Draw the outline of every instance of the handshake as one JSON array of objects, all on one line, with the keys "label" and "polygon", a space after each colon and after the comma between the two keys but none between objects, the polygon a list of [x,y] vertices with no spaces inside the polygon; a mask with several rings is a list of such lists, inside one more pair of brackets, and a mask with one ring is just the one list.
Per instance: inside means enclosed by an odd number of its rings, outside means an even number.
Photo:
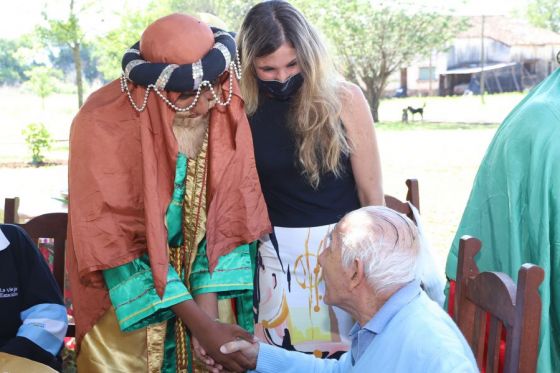
[{"label": "handshake", "polygon": [[193,338],[193,344],[195,352],[200,361],[204,363],[209,372],[217,373],[224,372],[243,372],[247,370],[252,370],[256,368],[259,349],[258,339],[242,329],[234,325],[219,323],[222,328],[229,329],[233,329],[234,334],[238,334],[234,340],[224,343],[219,347],[219,351],[209,354],[198,339]]}]

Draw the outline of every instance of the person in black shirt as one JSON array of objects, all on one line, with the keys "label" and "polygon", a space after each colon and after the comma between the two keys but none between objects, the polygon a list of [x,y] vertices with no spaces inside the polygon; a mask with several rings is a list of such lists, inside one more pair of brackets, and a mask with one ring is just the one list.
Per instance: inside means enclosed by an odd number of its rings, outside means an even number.
[{"label": "person in black shirt", "polygon": [[348,348],[347,333],[352,325],[351,317],[340,309],[326,305],[323,300],[324,286],[317,261],[320,250],[325,247],[330,230],[345,214],[362,206],[384,204],[379,154],[371,112],[363,93],[357,85],[344,81],[334,69],[321,39],[301,13],[286,1],[268,1],[257,4],[249,11],[238,34],[243,77],[241,87],[252,132],[256,164],[269,215],[274,231],[260,240],[255,291],[255,333],[261,340],[292,350],[302,351],[325,357],[337,357]]},{"label": "person in black shirt", "polygon": [[68,325],[67,314],[60,290],[45,260],[24,230],[17,226],[0,224],[0,352],[18,356],[39,362],[57,370],[61,369],[60,352]]}]

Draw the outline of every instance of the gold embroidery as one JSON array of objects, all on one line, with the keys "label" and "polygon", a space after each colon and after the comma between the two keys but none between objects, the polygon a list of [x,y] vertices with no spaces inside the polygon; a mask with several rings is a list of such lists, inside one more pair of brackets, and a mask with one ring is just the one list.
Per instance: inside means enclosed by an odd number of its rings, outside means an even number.
[{"label": "gold embroidery", "polygon": [[167,322],[166,321],[153,325],[149,325],[147,328],[147,354],[148,372],[152,373],[156,373],[160,372],[163,365],[164,357],[164,345],[166,334],[166,330]]},{"label": "gold embroidery", "polygon": [[[191,288],[189,279],[191,271],[198,249],[199,244],[205,236],[206,230],[206,175],[208,131],[206,132],[201,151],[196,158],[188,160],[185,184],[185,193],[183,203],[183,244],[180,249],[172,250],[170,257],[177,272],[182,278],[187,288]],[[175,327],[176,333],[176,340],[177,372],[186,372],[188,368],[187,345],[187,329],[183,322],[177,318]],[[199,371],[201,365],[194,364],[193,371]]]}]

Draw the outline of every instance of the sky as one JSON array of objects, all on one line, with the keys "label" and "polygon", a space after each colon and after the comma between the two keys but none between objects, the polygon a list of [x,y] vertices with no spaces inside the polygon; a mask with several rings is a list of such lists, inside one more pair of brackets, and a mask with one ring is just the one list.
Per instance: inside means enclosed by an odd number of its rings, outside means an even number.
[{"label": "sky", "polygon": [[[41,12],[46,6],[49,14],[57,17],[64,18],[68,11],[69,0],[0,0],[1,7],[0,18],[0,38],[16,38],[33,30],[34,26],[41,22]],[[150,0],[96,0],[95,3],[102,4],[101,12],[93,14],[83,20],[84,26],[93,34],[100,34],[116,26],[119,18],[118,14],[127,8],[133,8],[144,9]],[[453,4],[459,15],[479,15],[483,13],[489,15],[507,14],[516,9],[525,7],[529,0],[446,0],[446,3]],[[439,4],[442,0],[432,0]],[[77,4],[85,1],[75,0]]]}]

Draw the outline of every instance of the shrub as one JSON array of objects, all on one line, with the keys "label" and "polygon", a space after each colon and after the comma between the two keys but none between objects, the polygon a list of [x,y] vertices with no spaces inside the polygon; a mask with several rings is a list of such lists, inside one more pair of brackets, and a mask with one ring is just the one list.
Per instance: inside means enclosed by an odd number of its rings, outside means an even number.
[{"label": "shrub", "polygon": [[44,151],[49,150],[52,144],[52,139],[51,135],[43,123],[30,123],[22,132],[23,136],[25,137],[25,141],[31,151],[32,155],[32,163],[36,165],[40,165],[44,163]]}]

